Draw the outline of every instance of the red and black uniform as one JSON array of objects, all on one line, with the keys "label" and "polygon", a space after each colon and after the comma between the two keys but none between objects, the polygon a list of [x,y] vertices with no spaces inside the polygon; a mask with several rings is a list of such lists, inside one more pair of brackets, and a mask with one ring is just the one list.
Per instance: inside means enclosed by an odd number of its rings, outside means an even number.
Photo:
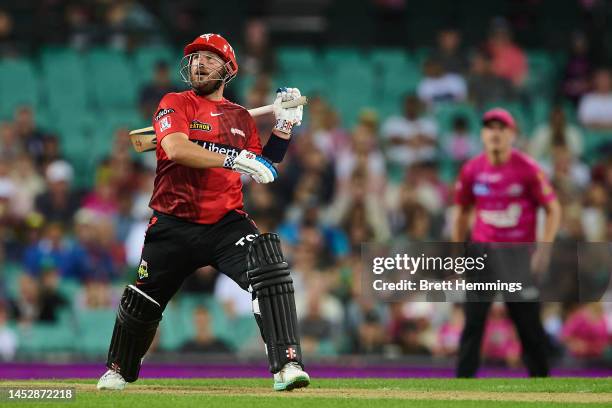
[{"label": "red and black uniform", "polygon": [[255,225],[243,211],[242,184],[239,173],[223,168],[198,169],[181,165],[169,159],[161,146],[161,142],[165,136],[178,132],[188,135],[190,141],[208,150],[223,154],[237,155],[243,148],[260,155],[262,149],[255,123],[246,109],[225,99],[214,101],[197,95],[192,91],[168,94],[163,98],[153,119],[157,140],[157,168],[154,189],[150,204],[154,212],[147,230],[137,282],[137,287],[157,301],[164,307],[180,287],[184,279],[200,267],[211,265],[234,280],[243,288],[247,290],[246,263],[248,245],[259,233]]},{"label": "red and black uniform", "polygon": [[218,153],[238,155],[239,151],[245,149],[260,155],[262,149],[255,123],[246,109],[225,99],[217,102],[197,95],[192,91],[168,94],[163,98],[153,119],[157,140],[157,169],[154,189],[150,204],[151,208],[162,213],[172,215],[194,223],[211,224],[218,221],[231,210],[242,210],[242,185],[239,173],[223,168],[202,169],[190,168],[169,160],[161,145],[163,138],[169,134],[180,132],[188,135],[189,140],[204,148]]}]

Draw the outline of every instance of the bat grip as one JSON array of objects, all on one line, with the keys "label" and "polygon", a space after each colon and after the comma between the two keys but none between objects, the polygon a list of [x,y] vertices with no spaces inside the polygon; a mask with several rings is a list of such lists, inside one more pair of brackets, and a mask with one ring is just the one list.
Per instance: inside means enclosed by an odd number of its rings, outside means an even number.
[{"label": "bat grip", "polygon": [[[293,100],[282,102],[281,106],[286,109],[295,107],[307,104],[308,100],[306,96],[301,96],[298,98]],[[273,112],[273,105],[268,105],[252,109],[249,109],[249,113],[253,116],[258,116],[267,114]]]}]

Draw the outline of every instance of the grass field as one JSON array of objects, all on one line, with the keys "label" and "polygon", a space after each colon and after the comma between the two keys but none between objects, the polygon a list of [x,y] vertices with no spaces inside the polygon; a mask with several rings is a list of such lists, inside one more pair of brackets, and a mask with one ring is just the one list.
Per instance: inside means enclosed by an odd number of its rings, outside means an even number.
[{"label": "grass field", "polygon": [[[469,380],[447,379],[315,379],[309,388],[282,393],[271,391],[271,380],[253,379],[166,379],[142,380],[130,385],[122,392],[96,391],[94,380],[1,381],[0,386],[23,387],[48,387],[71,386],[76,387],[76,402],[28,402],[25,406],[58,407],[119,407],[142,408],[169,407],[221,407],[226,408],[241,407],[306,407],[311,408],[334,407],[409,407],[413,408],[430,407],[546,407],[612,407],[612,378],[591,379],[581,378],[548,378],[544,379],[487,379]],[[4,403],[0,400],[0,406],[18,406]]]}]

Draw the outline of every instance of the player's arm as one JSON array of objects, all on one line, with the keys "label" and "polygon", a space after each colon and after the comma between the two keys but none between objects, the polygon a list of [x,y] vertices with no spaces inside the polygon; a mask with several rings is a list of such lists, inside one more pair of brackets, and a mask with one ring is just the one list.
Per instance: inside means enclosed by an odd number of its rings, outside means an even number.
[{"label": "player's arm", "polygon": [[278,176],[277,171],[270,161],[265,158],[247,150],[242,150],[237,156],[230,153],[226,155],[209,151],[189,141],[188,136],[184,133],[179,132],[166,135],[161,142],[161,146],[169,159],[179,164],[190,167],[203,169],[210,168],[224,168],[248,175],[254,179],[259,183],[268,183],[274,181]]},{"label": "player's arm", "polygon": [[223,167],[226,157],[225,155],[210,151],[199,146],[189,141],[188,137],[185,133],[177,132],[166,136],[161,140],[161,145],[169,160],[185,166],[196,168],[218,168]]},{"label": "player's arm", "polygon": [[546,214],[543,233],[540,240],[541,242],[550,243],[554,242],[557,232],[559,228],[561,217],[561,207],[559,202],[556,198],[543,205]]},{"label": "player's arm", "polygon": [[274,113],[276,122],[269,139],[262,151],[262,155],[273,162],[278,163],[282,161],[287,151],[293,127],[301,124],[303,113],[303,106],[291,108],[284,108],[281,106],[282,102],[290,101],[299,98],[301,94],[298,88],[278,88],[277,95],[274,105]]},{"label": "player's arm", "polygon": [[469,229],[470,227],[471,215],[475,198],[472,192],[472,181],[471,172],[468,167],[469,165],[469,161],[461,170],[459,177],[455,185],[454,199],[455,201],[454,213],[452,214],[451,237],[451,242],[465,242],[467,238]]}]

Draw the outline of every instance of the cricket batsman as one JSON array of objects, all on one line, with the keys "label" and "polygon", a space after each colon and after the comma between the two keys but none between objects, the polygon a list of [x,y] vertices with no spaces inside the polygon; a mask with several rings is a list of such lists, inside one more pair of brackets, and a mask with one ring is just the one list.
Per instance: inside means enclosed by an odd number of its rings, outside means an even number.
[{"label": "cricket batsman", "polygon": [[280,391],[309,386],[310,379],[303,367],[298,331],[293,283],[288,264],[283,256],[278,235],[271,233],[260,233],[255,224],[243,210],[243,201],[241,175],[248,175],[259,183],[271,183],[278,177],[274,163],[281,162],[286,152],[293,126],[301,125],[303,106],[284,109],[280,103],[301,97],[297,88],[280,88],[274,103],[275,126],[267,144],[262,148],[254,121],[245,108],[223,98],[224,87],[239,72],[234,50],[220,34],[203,34],[185,47],[180,70],[181,78],[190,85],[192,90],[164,95],[153,118],[157,142],[156,152],[157,162],[156,176],[150,206],[154,210],[146,234],[136,283],[127,286],[122,296],[109,348],[106,371],[97,384],[98,389],[121,390],[129,382],[137,381],[142,360],[153,340],[164,309],[186,278],[198,268],[210,265],[231,278],[242,288],[252,294],[254,315],[264,341],[275,390]]},{"label": "cricket batsman", "polygon": [[[461,170],[456,186],[455,198],[457,213],[453,221],[452,239],[455,243],[465,241],[473,209],[475,213],[468,252],[482,252],[484,248],[493,248],[489,243],[517,243],[517,245],[502,245],[503,249],[496,245],[486,262],[493,257],[502,257],[500,264],[514,276],[545,270],[551,244],[555,238],[559,226],[561,209],[552,186],[534,160],[512,147],[517,131],[515,121],[511,114],[504,109],[496,108],[484,113],[481,135],[484,147],[484,152],[466,163]],[[538,302],[507,302],[508,312],[516,327],[523,349],[523,359],[531,376],[547,376],[549,368],[547,359],[546,338],[540,318],[540,306]],[[486,319],[491,303],[479,297],[477,301],[469,301],[464,304],[465,324],[460,341],[457,372],[457,377],[475,377],[479,365],[481,345]],[[546,214],[543,233],[539,240],[546,244],[537,246],[535,250],[519,243],[532,243],[536,241],[536,220],[538,207],[543,207]],[[497,273],[493,269],[486,273]]]}]

